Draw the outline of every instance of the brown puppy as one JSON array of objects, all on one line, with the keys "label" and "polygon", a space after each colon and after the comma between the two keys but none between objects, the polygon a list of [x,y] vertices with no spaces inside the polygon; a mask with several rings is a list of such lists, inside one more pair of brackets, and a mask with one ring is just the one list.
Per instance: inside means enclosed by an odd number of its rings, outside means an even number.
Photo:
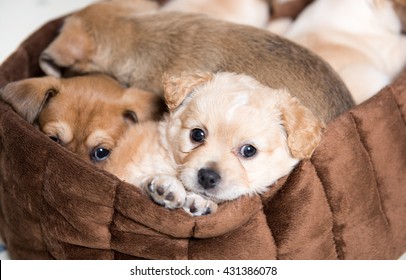
[{"label": "brown puppy", "polygon": [[47,74],[60,76],[64,68],[78,72],[100,72],[107,73],[117,78],[120,82],[138,87],[162,95],[161,79],[164,72],[178,74],[185,71],[192,72],[206,71],[213,72],[223,71],[249,74],[262,83],[273,88],[286,88],[317,116],[323,121],[329,121],[353,105],[351,97],[343,82],[325,62],[305,49],[287,40],[256,28],[215,20],[201,15],[164,12],[135,16],[130,14],[125,16],[120,8],[116,7],[113,2],[92,5],[67,18],[60,34],[40,56],[40,66]]},{"label": "brown puppy", "polygon": [[207,73],[165,77],[164,81],[165,97],[171,112],[162,121],[141,123],[131,128],[121,140],[104,168],[120,178],[141,188],[159,204],[171,209],[181,207],[193,215],[202,215],[216,212],[217,203],[238,198],[243,195],[261,194],[279,178],[288,174],[301,159],[309,158],[320,141],[324,125],[312,113],[285,90],[274,90],[259,83],[250,76],[225,72],[215,74]]},{"label": "brown puppy", "polygon": [[38,126],[40,130],[52,139],[84,159],[100,166],[104,166],[104,161],[109,157],[110,153],[126,130],[134,124],[143,121],[157,119],[160,115],[158,109],[159,99],[150,93],[136,89],[125,89],[118,82],[111,78],[103,75],[94,75],[63,79],[52,77],[33,78],[10,83],[0,91],[0,97],[6,102],[11,104],[15,111],[29,122]]}]

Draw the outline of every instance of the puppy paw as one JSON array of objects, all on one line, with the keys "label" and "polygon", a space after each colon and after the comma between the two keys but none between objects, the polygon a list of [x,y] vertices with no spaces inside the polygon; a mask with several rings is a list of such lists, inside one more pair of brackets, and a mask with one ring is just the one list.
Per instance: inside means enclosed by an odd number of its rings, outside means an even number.
[{"label": "puppy paw", "polygon": [[174,177],[165,175],[157,175],[146,178],[143,183],[143,187],[146,193],[158,204],[170,209],[180,208],[184,205],[186,197],[186,192],[183,185],[179,180]]},{"label": "puppy paw", "polygon": [[193,216],[200,216],[212,214],[216,212],[218,207],[217,203],[216,203],[197,194],[193,193],[187,193],[187,194],[184,206],[183,204],[183,209],[188,213]]}]

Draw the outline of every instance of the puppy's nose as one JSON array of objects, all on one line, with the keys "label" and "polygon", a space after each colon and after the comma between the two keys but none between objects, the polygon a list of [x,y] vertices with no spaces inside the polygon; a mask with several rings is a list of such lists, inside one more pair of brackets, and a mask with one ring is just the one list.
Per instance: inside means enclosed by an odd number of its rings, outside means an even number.
[{"label": "puppy's nose", "polygon": [[221,177],[215,170],[203,168],[198,171],[198,181],[201,186],[205,189],[209,189],[213,188],[217,186],[221,179]]}]

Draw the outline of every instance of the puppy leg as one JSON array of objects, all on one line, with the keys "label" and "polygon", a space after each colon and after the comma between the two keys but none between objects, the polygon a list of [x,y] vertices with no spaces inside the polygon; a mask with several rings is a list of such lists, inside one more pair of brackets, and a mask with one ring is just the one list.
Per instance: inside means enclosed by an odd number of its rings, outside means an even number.
[{"label": "puppy leg", "polygon": [[217,211],[218,205],[214,202],[208,199],[206,199],[199,195],[191,192],[188,192],[186,196],[185,205],[184,203],[183,209],[188,213],[193,216],[199,216],[211,214],[215,213]]},{"label": "puppy leg", "polygon": [[167,175],[154,175],[156,176],[151,176],[144,179],[142,185],[141,185],[145,192],[158,204],[170,209],[180,208],[184,205],[186,197],[186,192],[182,183],[175,177]]}]

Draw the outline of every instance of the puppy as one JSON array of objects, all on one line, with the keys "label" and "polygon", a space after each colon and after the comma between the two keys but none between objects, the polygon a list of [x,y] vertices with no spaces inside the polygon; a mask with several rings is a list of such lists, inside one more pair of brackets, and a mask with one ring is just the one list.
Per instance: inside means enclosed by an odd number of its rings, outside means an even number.
[{"label": "puppy", "polygon": [[102,167],[124,132],[136,123],[158,118],[161,114],[158,109],[159,100],[151,93],[136,89],[127,89],[111,78],[103,75],[94,75],[63,79],[49,77],[33,78],[10,83],[0,91],[0,97],[14,108],[16,112],[29,122],[36,125],[39,129],[53,140],[75,153],[87,161]]},{"label": "puppy", "polygon": [[301,159],[309,158],[320,141],[324,125],[313,113],[283,89],[275,90],[261,84],[250,76],[225,72],[221,73],[184,74],[179,76],[165,76],[164,82],[165,99],[170,110],[169,115],[160,122],[140,124],[129,131],[119,143],[105,168],[122,179],[140,187],[158,203],[169,208],[183,208],[193,215],[201,215],[215,212],[218,203],[235,199],[243,195],[261,194],[280,177],[288,174]]},{"label": "puppy", "polygon": [[67,18],[60,34],[40,56],[40,66],[48,75],[62,76],[64,69],[82,73],[95,72],[107,73],[117,78],[120,82],[162,95],[162,87],[161,78],[164,72],[176,74],[183,72],[209,72],[226,71],[251,75],[265,85],[275,88],[286,88],[317,116],[323,121],[329,121],[352,106],[353,102],[345,86],[333,70],[323,61],[303,48],[263,30],[244,25],[239,25],[209,18],[202,15],[162,12],[135,16],[131,14],[124,16],[122,10],[114,5],[115,1],[91,5]]},{"label": "puppy", "polygon": [[392,81],[404,67],[406,62],[406,37],[401,34],[402,28],[400,20],[395,11],[393,0],[362,0],[358,1],[348,0],[337,1],[333,0],[317,0],[308,6],[290,26],[284,36],[320,55],[337,71],[348,87],[356,103],[360,103],[374,95],[381,89]]},{"label": "puppy", "polygon": [[216,212],[217,208],[217,204],[210,200],[192,192],[187,192],[181,182],[177,177],[178,166],[174,160],[173,156],[173,152],[167,144],[165,128],[169,119],[165,118],[159,122],[153,121],[140,123],[130,128],[116,146],[109,159],[106,160],[105,170],[115,175],[120,179],[140,188],[144,193],[152,198],[156,203],[170,209],[182,208],[188,213],[193,216],[198,216],[205,215]]},{"label": "puppy", "polygon": [[231,0],[169,0],[161,9],[161,11],[176,11],[187,12],[202,13],[217,19],[228,21],[241,24],[245,24],[260,28],[264,28],[268,24],[270,11],[269,4],[264,0],[237,0],[239,1]]}]

